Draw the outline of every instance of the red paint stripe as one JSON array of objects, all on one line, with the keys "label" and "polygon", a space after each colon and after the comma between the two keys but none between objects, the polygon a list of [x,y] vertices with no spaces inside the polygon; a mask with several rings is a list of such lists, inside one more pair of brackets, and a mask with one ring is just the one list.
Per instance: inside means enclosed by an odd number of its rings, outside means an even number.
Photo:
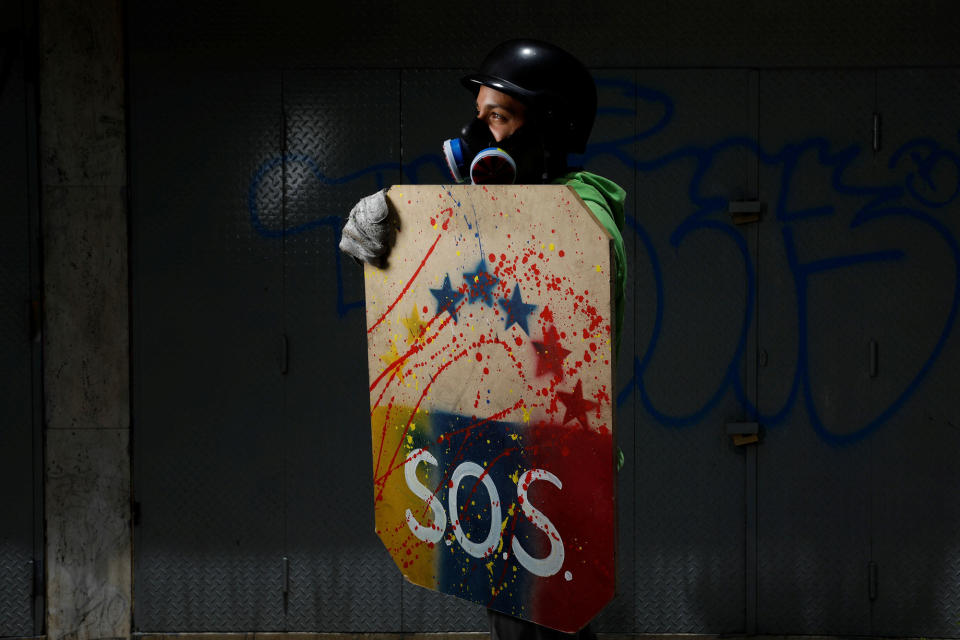
[{"label": "red paint stripe", "polygon": [[484,419],[455,431],[442,434],[438,440],[438,444],[444,440],[450,440],[450,436],[466,432],[467,434],[458,447],[456,453],[451,456],[451,461],[432,494],[435,499],[440,490],[448,485],[454,469],[459,463],[465,457],[463,451],[471,437],[475,434],[474,430],[485,425],[501,418],[514,411],[525,403],[522,399],[516,402],[513,406],[502,410]]},{"label": "red paint stripe", "polygon": [[[374,477],[378,474],[382,458],[383,448],[389,421],[390,410],[392,409],[395,396],[392,396],[384,419],[380,445],[378,453]],[[384,389],[384,393],[389,387],[389,383]],[[371,410],[371,418],[373,412]]]},{"label": "red paint stripe", "polygon": [[386,478],[394,471],[400,468],[400,466],[394,466],[398,454],[403,446],[403,440],[409,431],[410,425],[416,416],[420,406],[427,395],[429,389],[440,374],[460,358],[467,355],[466,349],[458,354],[453,360],[443,364],[431,378],[430,382],[425,386],[417,403],[413,409],[398,442],[399,443],[394,452],[389,464],[386,472],[381,476],[374,479],[375,484],[380,483],[381,485],[377,495],[377,500],[382,499],[383,492],[385,488]]},{"label": "red paint stripe", "polygon": [[430,256],[435,247],[443,234],[438,235],[416,270],[404,287],[398,296],[394,301],[380,317],[367,331],[368,334],[375,330],[378,326],[400,301],[409,289]]},{"label": "red paint stripe", "polygon": [[384,370],[370,385],[369,390],[372,391],[376,386],[387,374],[392,372],[406,361],[413,354],[421,350],[421,346],[415,343],[412,347],[396,360],[389,364]]}]

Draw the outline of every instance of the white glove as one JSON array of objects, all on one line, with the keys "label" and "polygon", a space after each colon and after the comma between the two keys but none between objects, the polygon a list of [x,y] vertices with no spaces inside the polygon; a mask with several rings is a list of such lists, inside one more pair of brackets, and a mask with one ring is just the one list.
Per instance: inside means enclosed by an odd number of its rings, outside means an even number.
[{"label": "white glove", "polygon": [[358,260],[379,266],[383,265],[390,250],[393,235],[397,225],[396,216],[392,215],[386,199],[386,188],[360,200],[351,210],[347,221],[343,228],[339,249]]}]

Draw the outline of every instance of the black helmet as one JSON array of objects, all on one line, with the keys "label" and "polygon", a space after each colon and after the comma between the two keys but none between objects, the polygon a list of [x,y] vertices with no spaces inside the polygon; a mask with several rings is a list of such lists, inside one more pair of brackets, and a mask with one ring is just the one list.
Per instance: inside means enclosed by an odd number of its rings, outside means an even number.
[{"label": "black helmet", "polygon": [[478,72],[464,77],[461,82],[475,93],[484,85],[514,97],[532,108],[550,142],[562,150],[583,154],[595,117],[597,100],[596,87],[591,75],[577,59],[563,49],[545,42],[529,39],[518,39],[504,42],[495,47],[484,60]]}]

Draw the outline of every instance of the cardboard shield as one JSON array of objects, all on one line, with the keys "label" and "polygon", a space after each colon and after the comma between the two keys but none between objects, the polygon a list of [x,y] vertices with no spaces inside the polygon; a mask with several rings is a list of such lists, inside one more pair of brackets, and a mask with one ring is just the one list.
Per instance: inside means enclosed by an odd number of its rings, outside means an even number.
[{"label": "cardboard shield", "polygon": [[401,222],[387,269],[365,267],[365,283],[376,530],[397,565],[409,581],[568,633],[580,629],[613,597],[615,585],[614,422],[612,399],[611,239],[574,191],[567,186],[394,186],[387,195]]}]

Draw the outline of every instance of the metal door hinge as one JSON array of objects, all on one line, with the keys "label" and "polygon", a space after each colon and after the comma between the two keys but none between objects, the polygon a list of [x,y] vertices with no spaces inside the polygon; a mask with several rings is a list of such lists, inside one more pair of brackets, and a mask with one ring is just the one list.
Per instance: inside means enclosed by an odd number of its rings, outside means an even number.
[{"label": "metal door hinge", "polygon": [[868,564],[868,595],[870,601],[875,601],[878,596],[878,568],[877,563],[870,561]]},{"label": "metal door hinge", "polygon": [[881,147],[881,115],[876,111],[873,115],[873,119],[872,134],[873,132],[872,148],[874,153],[879,152]]},{"label": "metal door hinge", "polygon": [[731,201],[728,205],[728,211],[735,225],[742,225],[760,221],[763,209],[763,203],[756,201]]},{"label": "metal door hinge", "polygon": [[743,422],[739,423],[727,423],[725,426],[725,433],[730,436],[735,446],[742,446],[759,443],[760,439],[760,428],[759,423],[753,422]]}]

